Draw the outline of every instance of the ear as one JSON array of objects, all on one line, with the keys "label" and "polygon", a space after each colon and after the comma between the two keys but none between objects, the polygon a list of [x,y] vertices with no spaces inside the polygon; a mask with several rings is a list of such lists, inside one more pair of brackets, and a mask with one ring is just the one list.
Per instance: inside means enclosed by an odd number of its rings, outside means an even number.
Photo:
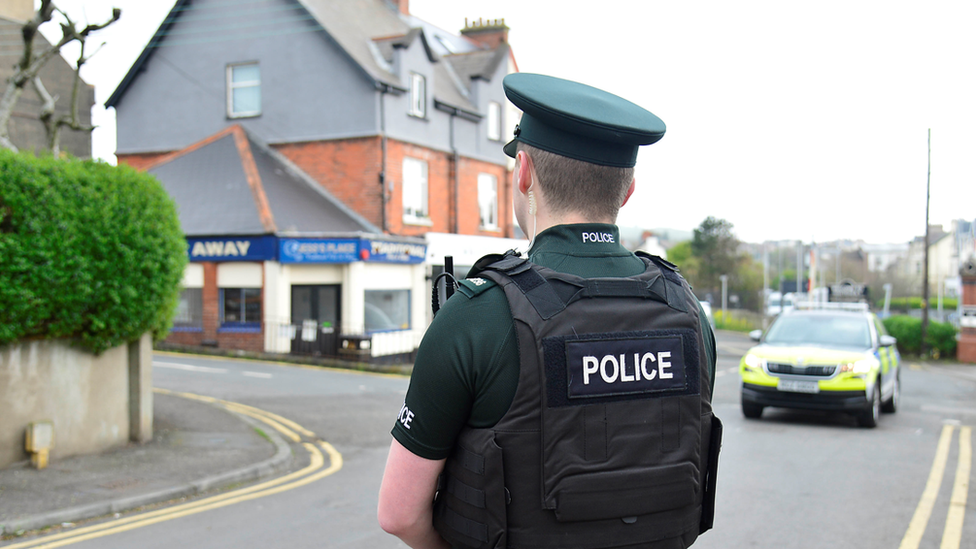
[{"label": "ear", "polygon": [[622,207],[626,204],[633,193],[635,189],[636,179],[634,178],[631,183],[626,193],[625,197],[621,206]]},{"label": "ear", "polygon": [[517,183],[519,192],[525,195],[532,186],[534,182],[532,178],[531,159],[525,151],[519,151],[517,154]]}]

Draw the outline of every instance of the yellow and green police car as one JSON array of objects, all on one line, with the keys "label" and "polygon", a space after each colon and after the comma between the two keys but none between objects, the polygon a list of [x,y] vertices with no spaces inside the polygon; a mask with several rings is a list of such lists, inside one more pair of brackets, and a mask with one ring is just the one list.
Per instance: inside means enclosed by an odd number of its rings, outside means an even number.
[{"label": "yellow and green police car", "polygon": [[742,412],[747,418],[758,419],[766,406],[849,412],[862,427],[876,427],[882,411],[892,414],[896,411],[900,401],[899,357],[895,339],[887,334],[882,323],[864,304],[839,304],[823,303],[813,308],[805,307],[780,315],[764,335],[758,330],[749,335],[760,344],[749,350],[740,363]]}]

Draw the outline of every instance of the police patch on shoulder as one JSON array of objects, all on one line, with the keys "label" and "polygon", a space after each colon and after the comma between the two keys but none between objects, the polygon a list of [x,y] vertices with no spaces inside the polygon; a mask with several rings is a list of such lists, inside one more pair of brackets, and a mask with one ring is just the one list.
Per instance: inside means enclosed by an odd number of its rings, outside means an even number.
[{"label": "police patch on shoulder", "polygon": [[493,281],[483,278],[472,278],[459,281],[459,285],[458,290],[468,297],[471,298],[482,293],[489,288],[496,285]]},{"label": "police patch on shoulder", "polygon": [[682,339],[679,335],[587,339],[570,339],[565,341],[566,375],[569,400],[588,398],[651,393],[680,392],[688,388]]}]

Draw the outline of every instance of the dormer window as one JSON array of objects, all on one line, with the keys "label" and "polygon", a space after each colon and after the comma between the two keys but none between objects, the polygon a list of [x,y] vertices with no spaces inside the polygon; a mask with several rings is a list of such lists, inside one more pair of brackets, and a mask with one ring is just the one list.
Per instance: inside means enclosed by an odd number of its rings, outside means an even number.
[{"label": "dormer window", "polygon": [[422,118],[426,117],[426,84],[425,77],[419,74],[411,73],[411,91],[410,115]]},{"label": "dormer window", "polygon": [[500,141],[501,139],[501,105],[497,102],[491,101],[488,103],[487,118],[487,136],[489,140]]},{"label": "dormer window", "polygon": [[232,64],[227,66],[227,117],[234,118],[253,117],[261,114],[261,93],[260,70],[257,62],[251,63]]}]

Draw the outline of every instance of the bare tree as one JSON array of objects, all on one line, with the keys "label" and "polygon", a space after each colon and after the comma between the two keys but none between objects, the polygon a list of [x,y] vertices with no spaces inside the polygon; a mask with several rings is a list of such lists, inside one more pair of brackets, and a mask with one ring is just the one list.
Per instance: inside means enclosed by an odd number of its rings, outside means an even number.
[{"label": "bare tree", "polygon": [[[22,27],[24,50],[13,74],[8,78],[3,95],[0,99],[0,146],[16,151],[17,147],[9,140],[9,120],[26,84],[32,82],[43,104],[39,117],[45,126],[49,147],[54,154],[58,154],[60,130],[64,127],[79,131],[91,131],[95,127],[81,124],[78,117],[77,99],[81,82],[80,69],[91,56],[85,57],[85,45],[90,33],[103,29],[118,20],[121,15],[121,9],[113,9],[112,19],[102,24],[87,25],[80,30],[70,17],[54,5],[53,0],[41,0],[41,4],[31,20]],[[49,95],[38,75],[43,66],[65,46],[75,41],[79,42],[81,52],[75,67],[75,76],[72,91],[70,114],[55,117],[55,105],[59,97]],[[61,24],[62,38],[44,51],[35,51],[35,42],[40,26],[52,20],[55,11],[66,20]]]}]

